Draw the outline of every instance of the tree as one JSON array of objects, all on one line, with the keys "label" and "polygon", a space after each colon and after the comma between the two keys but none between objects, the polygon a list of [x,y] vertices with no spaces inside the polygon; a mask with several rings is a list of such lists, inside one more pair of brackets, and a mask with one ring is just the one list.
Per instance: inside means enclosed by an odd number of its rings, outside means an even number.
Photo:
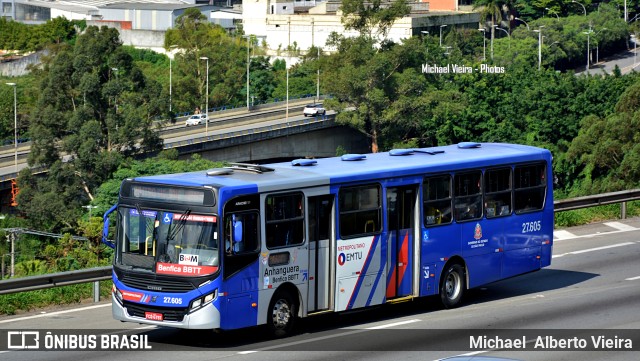
[{"label": "tree", "polygon": [[473,7],[475,9],[482,8],[481,13],[481,21],[486,22],[487,18],[490,18],[491,39],[492,39],[490,46],[490,54],[492,60],[493,58],[493,39],[495,39],[495,29],[494,24],[499,26],[502,19],[502,5],[505,1],[497,0],[475,0]]},{"label": "tree", "polygon": [[47,60],[41,73],[40,96],[33,114],[31,128],[32,144],[28,162],[31,167],[40,166],[48,168],[48,175],[43,178],[32,176],[29,170],[24,170],[19,177],[20,192],[18,197],[19,209],[28,214],[34,223],[51,230],[70,229],[74,228],[83,205],[92,199],[94,190],[115,171],[122,160],[127,157],[160,149],[162,142],[155,130],[158,126],[154,119],[162,114],[166,101],[161,94],[161,87],[155,82],[145,78],[122,47],[117,29],[90,27],[78,38],[75,46],[63,45]]},{"label": "tree", "polygon": [[[188,109],[192,110],[196,107],[204,109],[207,96],[210,96],[210,107],[241,103],[243,99],[241,91],[246,85],[246,42],[240,37],[231,37],[221,26],[209,23],[204,15],[196,8],[189,8],[180,16],[176,20],[176,28],[168,30],[165,36],[165,46],[168,50],[171,45],[177,45],[178,50],[175,57],[174,68],[174,103],[177,109]],[[209,94],[206,94],[207,62],[203,57],[209,58]]]},{"label": "tree", "polygon": [[378,0],[371,2],[360,0],[347,0],[342,3],[342,21],[346,29],[354,29],[361,34],[355,38],[347,38],[335,34],[331,34],[328,44],[336,45],[340,53],[330,60],[324,77],[332,80],[325,89],[329,92],[336,95],[334,99],[327,101],[328,106],[337,110],[350,110],[339,112],[336,119],[340,123],[349,125],[366,134],[371,140],[371,150],[376,153],[379,149],[378,139],[384,119],[380,115],[389,105],[387,81],[390,80],[402,62],[386,53],[395,45],[385,39],[391,25],[398,19],[408,14],[410,9],[404,0],[396,0],[386,4]]},{"label": "tree", "polygon": [[390,28],[397,19],[409,14],[410,10],[407,4],[406,0],[396,0],[390,1],[374,0],[370,1],[360,0],[343,0],[341,8],[343,15],[341,20],[347,30],[352,29],[369,38],[383,41],[386,37]]}]

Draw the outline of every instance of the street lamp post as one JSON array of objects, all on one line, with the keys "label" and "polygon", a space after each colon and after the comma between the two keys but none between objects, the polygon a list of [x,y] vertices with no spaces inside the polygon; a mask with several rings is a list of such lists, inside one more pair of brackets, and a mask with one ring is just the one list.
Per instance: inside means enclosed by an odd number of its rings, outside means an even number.
[{"label": "street lamp post", "polygon": [[596,49],[596,65],[599,61],[599,42],[598,35],[603,31],[608,29],[606,28],[602,28],[602,29],[595,33],[594,36],[596,39],[597,48]]},{"label": "street lamp post", "polygon": [[543,37],[542,36],[542,28],[545,26],[540,26],[538,30],[533,30],[533,31],[538,33],[538,44],[539,42],[538,50],[538,70],[541,70],[541,60],[542,58],[541,53]]},{"label": "street lamp post", "polygon": [[530,28],[527,22],[522,19],[518,17],[516,17],[513,19],[520,21],[525,24],[525,25],[527,28],[527,30],[530,30]]},{"label": "street lamp post", "polygon": [[[169,95],[169,111],[171,114],[172,110],[172,58],[173,57],[169,56],[170,64],[170,68]],[[176,45],[172,45],[169,47],[170,49],[170,54],[172,50],[171,49],[174,49],[178,46]]]},{"label": "street lamp post", "polygon": [[483,28],[479,28],[478,30],[482,32],[483,40],[483,61],[486,61],[486,30]]},{"label": "street lamp post", "polygon": [[286,67],[286,103],[285,118],[288,123],[289,109],[289,70],[291,43],[290,39],[291,35],[290,30],[291,25],[290,24],[290,18],[288,18],[287,21],[288,36],[287,49],[287,59],[285,69]]},{"label": "street lamp post", "polygon": [[209,120],[208,115],[209,92],[208,87],[209,89],[209,58],[207,57],[200,57],[201,60],[206,60],[206,94],[205,123],[205,135],[208,136],[208,124]]},{"label": "street lamp post", "polygon": [[575,0],[570,1],[573,3],[579,4],[578,5],[582,6],[584,12],[584,16],[588,16],[587,15],[586,7],[582,4],[579,2]]},{"label": "street lamp post", "polygon": [[591,28],[587,31],[582,33],[587,35],[587,43],[586,62],[586,70],[589,70],[590,68],[590,58],[589,54],[590,50],[590,35],[592,32]]},{"label": "street lamp post", "polygon": [[440,44],[438,45],[442,46],[442,29],[445,27],[447,27],[446,23],[445,25],[441,25],[440,28]]},{"label": "street lamp post", "polygon": [[495,28],[499,30],[504,31],[508,36],[508,47],[510,53],[510,47],[511,37],[509,33],[506,29],[501,28],[496,25],[494,25]]},{"label": "street lamp post", "polygon": [[246,86],[247,90],[246,93],[246,97],[247,111],[250,111],[250,89],[249,91],[250,85],[250,57],[251,35],[245,35],[242,37],[247,39],[247,73]]},{"label": "street lamp post", "polygon": [[317,73],[317,83],[316,102],[318,102],[320,101],[319,96],[320,98],[320,48],[318,45],[317,50],[317,60],[318,64]]},{"label": "street lamp post", "polygon": [[[116,85],[118,86],[118,90],[119,90],[118,77],[118,68],[114,67],[112,68],[110,68],[114,71],[116,78]],[[117,95],[115,95],[114,102],[115,102],[115,106],[116,114],[118,114],[118,110]],[[118,125],[116,122],[116,130],[118,126]]]},{"label": "street lamp post", "polygon": [[557,14],[558,13],[549,8],[544,8],[549,12],[553,11],[553,13],[557,18],[558,22],[559,20],[559,15]]},{"label": "street lamp post", "polygon": [[637,41],[638,41],[637,37],[633,34],[632,33],[631,37],[634,43],[634,57],[633,68],[634,70],[636,66],[637,52]]},{"label": "street lamp post", "polygon": [[89,220],[91,219],[92,213],[92,209],[96,209],[97,207],[98,206],[87,205],[85,206],[83,206],[81,207],[89,210]]},{"label": "street lamp post", "polygon": [[18,168],[18,159],[17,132],[17,84],[15,83],[6,83],[6,85],[12,86],[14,91],[14,170],[16,174],[16,178],[17,178]]}]

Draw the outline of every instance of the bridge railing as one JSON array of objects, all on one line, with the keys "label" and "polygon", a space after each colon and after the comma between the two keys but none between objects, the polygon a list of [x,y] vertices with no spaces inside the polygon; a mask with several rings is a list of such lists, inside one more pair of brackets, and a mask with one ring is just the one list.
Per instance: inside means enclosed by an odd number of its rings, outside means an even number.
[{"label": "bridge railing", "polygon": [[[98,282],[102,280],[107,280],[111,278],[112,269],[110,265],[91,269],[72,271],[4,280],[0,281],[0,295],[48,288],[90,282],[94,282],[94,301],[98,303],[99,297],[99,291]],[[554,201],[554,212],[560,212],[610,204],[621,203],[621,208],[626,210],[626,202],[636,200],[640,200],[640,189],[631,190],[607,193],[576,198]],[[626,211],[621,211],[621,218],[626,218]]]}]

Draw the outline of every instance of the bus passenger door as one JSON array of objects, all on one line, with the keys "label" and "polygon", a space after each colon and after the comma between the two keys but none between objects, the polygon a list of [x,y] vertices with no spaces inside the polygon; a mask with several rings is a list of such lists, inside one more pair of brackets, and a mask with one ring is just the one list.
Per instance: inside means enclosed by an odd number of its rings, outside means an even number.
[{"label": "bus passenger door", "polygon": [[330,285],[330,265],[331,255],[330,249],[332,229],[332,212],[334,195],[326,195],[322,196],[308,197],[308,219],[309,241],[309,268],[308,305],[308,312],[312,312],[329,309],[330,305],[329,299]]},{"label": "bus passenger door", "polygon": [[413,294],[413,266],[415,261],[413,253],[414,247],[414,226],[416,194],[417,186],[399,187],[387,188],[388,227],[387,254],[387,285],[386,298],[389,299],[406,296]]}]

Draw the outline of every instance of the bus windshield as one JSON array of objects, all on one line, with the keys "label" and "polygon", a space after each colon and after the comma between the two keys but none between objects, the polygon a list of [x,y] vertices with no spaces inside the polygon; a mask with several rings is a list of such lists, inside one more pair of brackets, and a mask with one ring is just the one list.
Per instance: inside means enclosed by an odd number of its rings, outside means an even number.
[{"label": "bus windshield", "polygon": [[118,246],[118,256],[115,263],[125,266],[153,271],[164,274],[185,275],[203,275],[217,272],[219,254],[217,224],[217,215],[208,215],[192,214],[190,210],[183,212],[175,212],[168,210],[145,210],[138,207],[133,208],[121,207],[119,213],[119,219],[120,223],[117,242]]}]

